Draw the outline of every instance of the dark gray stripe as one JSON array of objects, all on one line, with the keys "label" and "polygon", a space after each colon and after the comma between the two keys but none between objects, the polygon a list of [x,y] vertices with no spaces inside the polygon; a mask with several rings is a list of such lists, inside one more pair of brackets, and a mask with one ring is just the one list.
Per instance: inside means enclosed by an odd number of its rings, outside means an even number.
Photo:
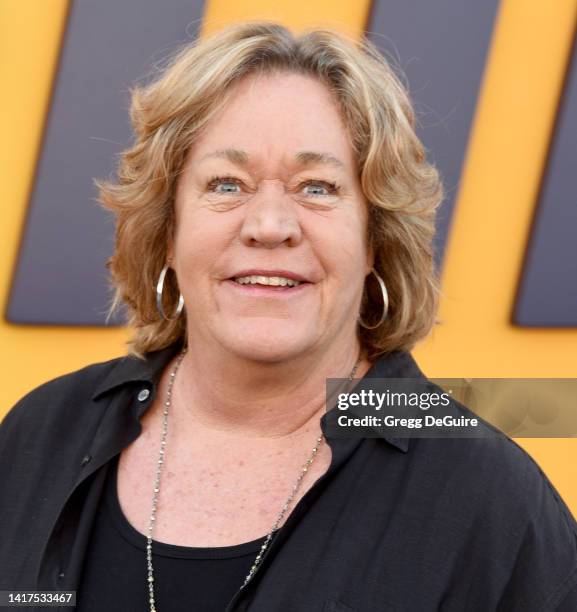
[{"label": "dark gray stripe", "polygon": [[497,0],[484,0],[480,2],[457,0],[414,1],[400,0],[375,0],[367,28],[369,37],[391,61],[398,65],[406,75],[419,122],[418,134],[429,151],[429,158],[441,171],[447,194],[438,216],[436,244],[436,257],[439,264],[442,260],[466,150],[496,13]]},{"label": "dark gray stripe", "polygon": [[112,250],[113,220],[95,202],[96,191],[92,184],[92,177],[105,177],[112,171],[115,157],[129,142],[130,134],[127,114],[129,85],[135,80],[145,78],[155,63],[164,58],[179,45],[196,37],[204,8],[202,0],[163,0],[159,2],[136,0],[74,0],[69,17],[27,219],[6,316],[10,322],[27,324],[102,325],[109,298],[105,262]]},{"label": "dark gray stripe", "polygon": [[513,319],[514,323],[522,326],[577,327],[577,88],[577,34],[574,39],[572,52],[545,173],[541,185],[539,203],[536,213],[525,259],[522,281],[518,293]]}]

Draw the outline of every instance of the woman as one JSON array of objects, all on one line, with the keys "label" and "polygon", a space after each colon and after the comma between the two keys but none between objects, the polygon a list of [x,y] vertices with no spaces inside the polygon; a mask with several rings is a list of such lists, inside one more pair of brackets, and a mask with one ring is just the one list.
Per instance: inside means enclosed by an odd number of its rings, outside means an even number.
[{"label": "woman", "polygon": [[1,589],[77,590],[78,610],[240,610],[269,611],[478,610],[577,610],[577,524],[553,487],[530,457],[509,439],[413,439],[389,436],[340,438],[326,433],[335,410],[324,411],[326,378],[424,378],[408,351],[432,329],[439,297],[432,250],[435,211],[443,196],[440,181],[413,130],[414,118],[406,92],[385,61],[367,41],[357,45],[326,29],[295,37],[281,25],[257,22],[238,25],[184,49],[154,82],[133,92],[131,115],[137,140],[122,156],[118,183],[100,183],[102,202],[117,215],[116,250],[108,265],[116,288],[115,307],[126,303],[133,332],[128,356],[92,366],[50,382],[29,394],[9,413],[0,430],[2,490]]}]

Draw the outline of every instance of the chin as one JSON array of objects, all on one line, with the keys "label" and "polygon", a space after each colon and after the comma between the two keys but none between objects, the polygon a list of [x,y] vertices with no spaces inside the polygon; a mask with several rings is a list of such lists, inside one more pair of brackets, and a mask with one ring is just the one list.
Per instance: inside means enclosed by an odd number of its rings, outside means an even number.
[{"label": "chin", "polygon": [[258,324],[253,322],[247,325],[238,326],[223,338],[221,334],[221,343],[237,355],[241,355],[247,358],[273,362],[287,360],[309,349],[315,340],[312,334],[306,333],[304,326],[297,326],[287,322],[283,325],[282,321],[276,320],[270,323],[263,322]]}]

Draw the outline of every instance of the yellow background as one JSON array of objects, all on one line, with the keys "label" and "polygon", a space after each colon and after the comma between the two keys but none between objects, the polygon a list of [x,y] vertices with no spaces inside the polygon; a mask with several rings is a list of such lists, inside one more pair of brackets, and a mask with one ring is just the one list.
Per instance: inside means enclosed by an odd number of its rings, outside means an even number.
[{"label": "yellow background", "polygon": [[[416,359],[429,377],[577,377],[577,329],[524,329],[511,326],[509,321],[539,184],[546,157],[577,17],[577,1],[501,0],[467,153],[443,270],[443,298],[440,315],[443,321],[428,341],[413,351]],[[0,199],[2,210],[0,229],[0,296],[5,310],[41,138],[68,7],[67,0],[30,1],[0,0],[0,115],[2,139],[0,143]],[[119,329],[16,326],[0,321],[0,363],[3,380],[0,389],[0,417],[23,395],[44,381],[87,364],[123,355],[127,331]],[[240,1],[208,0],[202,33],[209,32],[243,18],[272,18],[295,28],[311,25],[329,25],[355,37],[365,29],[370,3],[358,0],[336,2],[292,0]],[[516,439],[534,457],[577,516],[577,439]]]}]

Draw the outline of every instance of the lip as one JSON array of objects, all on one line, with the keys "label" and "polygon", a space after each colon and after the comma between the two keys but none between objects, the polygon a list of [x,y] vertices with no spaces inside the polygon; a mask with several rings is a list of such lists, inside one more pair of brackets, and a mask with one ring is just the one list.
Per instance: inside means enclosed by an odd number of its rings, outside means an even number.
[{"label": "lip", "polygon": [[224,282],[225,285],[230,287],[241,295],[253,297],[265,297],[281,299],[285,299],[298,296],[314,284],[308,282],[304,282],[296,287],[280,286],[251,285],[247,284],[245,285],[238,283],[232,279],[226,279]]},{"label": "lip", "polygon": [[246,269],[235,273],[227,280],[231,280],[235,278],[249,276],[258,276],[281,277],[306,283],[312,282],[304,276],[298,273],[287,270],[275,269],[277,270],[253,269]]}]

